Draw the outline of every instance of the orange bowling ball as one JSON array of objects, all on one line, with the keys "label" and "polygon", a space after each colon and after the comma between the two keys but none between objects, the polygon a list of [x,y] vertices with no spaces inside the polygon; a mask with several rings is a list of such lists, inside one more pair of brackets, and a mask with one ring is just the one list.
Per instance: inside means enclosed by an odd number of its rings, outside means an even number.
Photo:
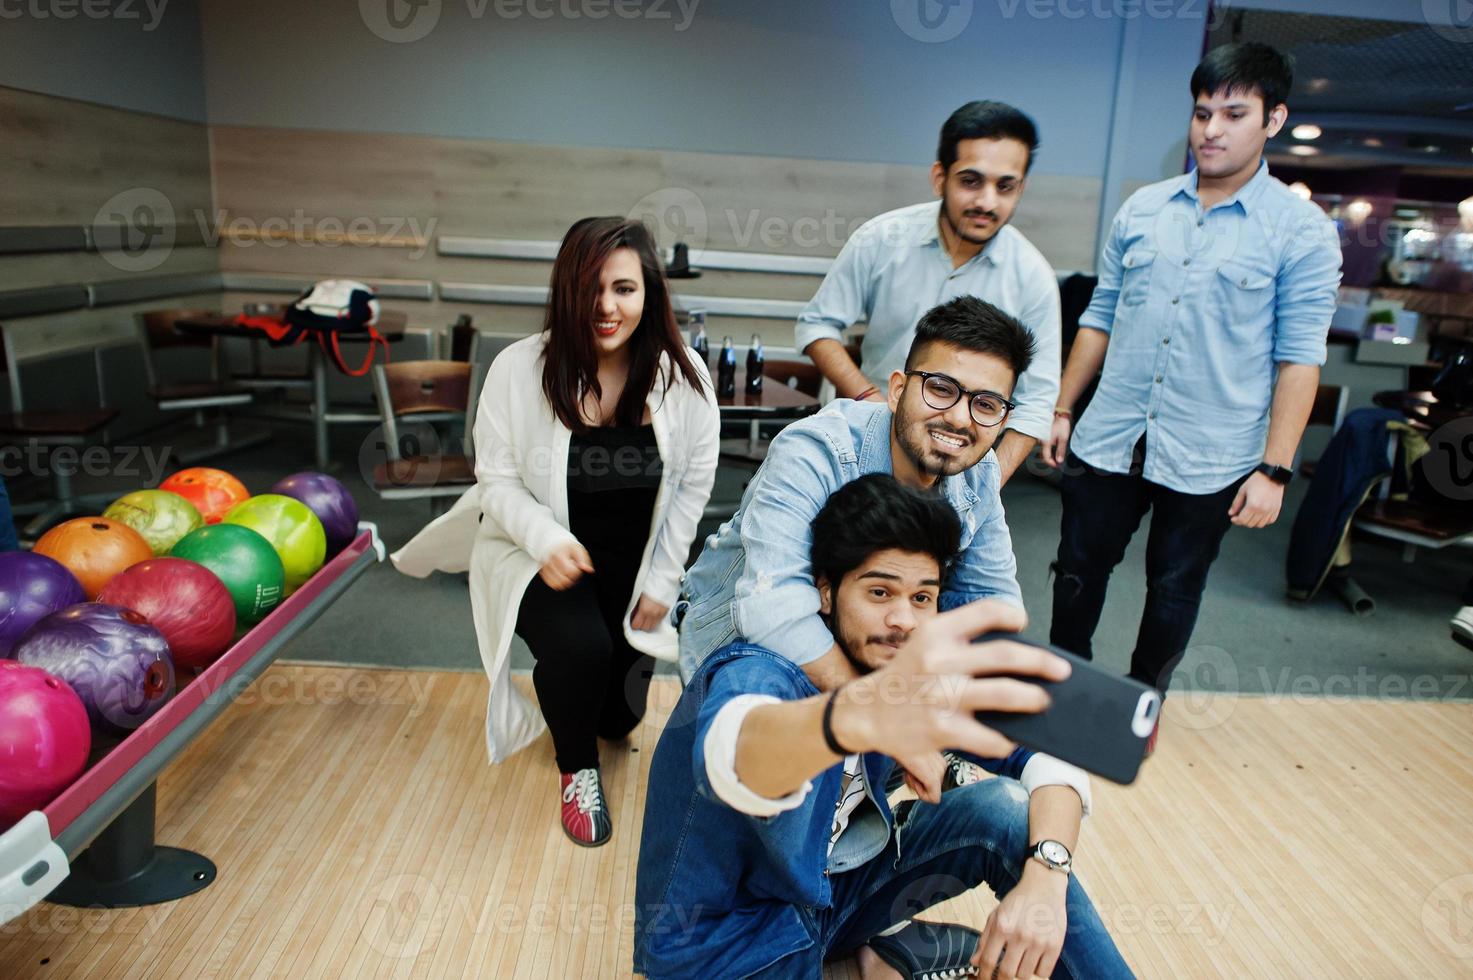
[{"label": "orange bowling ball", "polygon": [[189,500],[201,514],[206,524],[215,524],[220,522],[227,511],[250,496],[248,490],[237,478],[225,471],[207,467],[194,467],[178,471],[163,482],[158,489],[175,493]]},{"label": "orange bowling ball", "polygon": [[54,559],[69,569],[81,584],[88,600],[94,600],[112,577],[130,566],[153,557],[152,549],[138,532],[123,523],[102,517],[83,517],[64,522],[46,532],[33,548],[34,552]]}]

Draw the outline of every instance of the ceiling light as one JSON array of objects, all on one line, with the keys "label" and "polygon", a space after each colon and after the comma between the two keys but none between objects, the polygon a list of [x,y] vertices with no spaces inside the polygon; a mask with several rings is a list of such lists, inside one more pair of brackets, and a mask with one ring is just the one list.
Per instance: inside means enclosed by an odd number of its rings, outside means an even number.
[{"label": "ceiling light", "polygon": [[1359,224],[1371,215],[1374,206],[1365,199],[1358,198],[1345,205],[1345,212],[1352,222]]},{"label": "ceiling light", "polygon": [[1330,88],[1331,83],[1328,78],[1320,77],[1310,79],[1308,86],[1308,92],[1311,94],[1320,94],[1326,91]]},{"label": "ceiling light", "polygon": [[1473,196],[1464,199],[1458,203],[1457,208],[1463,226],[1466,230],[1473,231]]},{"label": "ceiling light", "polygon": [[1311,199],[1312,195],[1311,189],[1307,184],[1302,181],[1297,181],[1289,185],[1288,189],[1302,199],[1307,201]]},{"label": "ceiling light", "polygon": [[1383,146],[1383,143],[1381,139],[1377,137],[1369,137],[1363,140],[1363,146],[1374,148],[1379,148]]},{"label": "ceiling light", "polygon": [[1317,139],[1322,135],[1322,131],[1319,126],[1312,124],[1303,124],[1293,127],[1290,134],[1296,139],[1309,141]]},{"label": "ceiling light", "polygon": [[1312,146],[1304,145],[1293,145],[1288,148],[1287,152],[1292,155],[1305,157],[1317,155],[1321,152],[1319,149]]},{"label": "ceiling light", "polygon": [[1431,154],[1440,153],[1442,148],[1438,145],[1430,144],[1422,147],[1423,152]]}]

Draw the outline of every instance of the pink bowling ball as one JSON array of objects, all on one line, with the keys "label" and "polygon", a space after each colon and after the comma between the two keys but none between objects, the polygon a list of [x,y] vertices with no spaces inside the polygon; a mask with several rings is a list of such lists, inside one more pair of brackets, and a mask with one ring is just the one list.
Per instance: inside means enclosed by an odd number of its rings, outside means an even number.
[{"label": "pink bowling ball", "polygon": [[30,812],[45,807],[85,770],[91,746],[91,729],[85,706],[69,685],[42,669],[0,659],[0,832]]}]

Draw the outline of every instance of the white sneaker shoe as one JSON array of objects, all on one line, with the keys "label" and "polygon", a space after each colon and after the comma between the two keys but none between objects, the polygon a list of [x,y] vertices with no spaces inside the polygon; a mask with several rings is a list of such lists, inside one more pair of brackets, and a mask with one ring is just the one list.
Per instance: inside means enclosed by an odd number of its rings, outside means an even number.
[{"label": "white sneaker shoe", "polygon": [[1450,620],[1451,635],[1454,640],[1473,650],[1473,605],[1462,607]]}]

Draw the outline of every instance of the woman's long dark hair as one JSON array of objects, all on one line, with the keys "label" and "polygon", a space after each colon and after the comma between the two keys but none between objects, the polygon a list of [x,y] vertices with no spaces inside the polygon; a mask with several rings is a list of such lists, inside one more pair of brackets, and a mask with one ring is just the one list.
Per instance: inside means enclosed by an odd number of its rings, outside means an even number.
[{"label": "woman's long dark hair", "polygon": [[[627,246],[638,256],[644,278],[645,300],[640,322],[628,342],[630,352],[629,373],[615,411],[615,425],[640,425],[647,396],[659,379],[665,392],[676,382],[676,372],[698,391],[703,385],[675,321],[667,286],[653,236],[644,224],[618,217],[595,217],[578,220],[566,233],[554,263],[544,327],[547,336],[542,381],[544,393],[559,420],[573,432],[592,428],[583,419],[580,402],[588,392],[602,396],[597,374],[597,350],[593,327],[603,264],[616,249]],[[657,380],[662,353],[669,356],[675,370]]]}]

